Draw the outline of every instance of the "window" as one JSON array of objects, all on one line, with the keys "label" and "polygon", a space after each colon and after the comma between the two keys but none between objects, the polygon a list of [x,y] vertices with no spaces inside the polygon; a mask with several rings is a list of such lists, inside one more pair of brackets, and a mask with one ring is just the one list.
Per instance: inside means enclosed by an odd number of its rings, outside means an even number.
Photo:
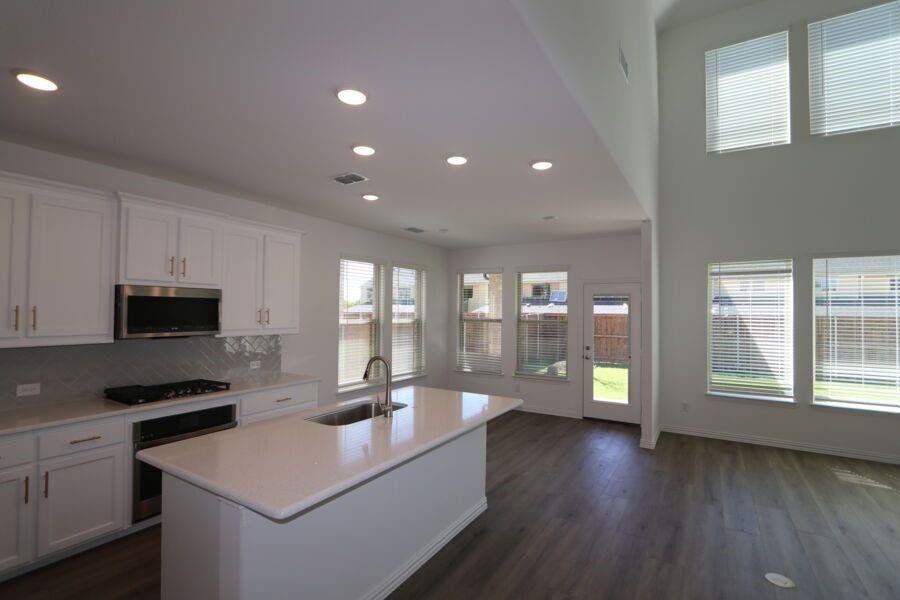
[{"label": "window", "polygon": [[793,385],[792,260],[787,260],[711,263],[708,268],[708,393],[767,398],[793,397]]},{"label": "window", "polygon": [[425,371],[425,345],[424,341],[425,321],[425,304],[426,274],[425,270],[413,267],[393,266],[392,288],[394,299],[392,305],[392,378],[422,375]]},{"label": "window", "polygon": [[496,272],[463,273],[459,275],[458,285],[460,290],[457,359],[457,370],[466,372],[496,374],[502,374],[502,273]]},{"label": "window", "polygon": [[874,257],[830,258],[814,260],[814,361],[814,395],[816,401],[834,401],[859,405],[900,407],[900,291],[895,284],[900,274],[900,255]]},{"label": "window", "polygon": [[[382,266],[371,262],[346,259],[340,260],[339,308],[339,353],[338,390],[364,385],[362,377],[369,358],[379,353],[381,348],[381,328]],[[376,363],[373,379],[381,378],[380,367]]]},{"label": "window", "polygon": [[829,135],[891,126],[900,124],[900,0],[867,9],[810,24],[808,28],[809,54],[811,131],[812,135]]},{"label": "window", "polygon": [[556,294],[557,301],[550,301],[555,292],[567,292],[567,272],[562,271],[554,272],[523,272],[518,274],[517,374],[564,379],[567,375],[568,314],[567,305],[567,294]]},{"label": "window", "polygon": [[718,153],[791,143],[788,44],[787,31],[706,52],[705,59],[706,83],[707,153]]}]

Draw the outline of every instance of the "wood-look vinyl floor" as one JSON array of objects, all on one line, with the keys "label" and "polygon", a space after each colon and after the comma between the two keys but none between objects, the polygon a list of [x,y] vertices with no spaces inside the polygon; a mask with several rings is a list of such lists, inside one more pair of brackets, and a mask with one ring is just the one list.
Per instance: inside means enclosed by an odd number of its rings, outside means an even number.
[{"label": "wood-look vinyl floor", "polygon": [[[869,462],[664,433],[654,453],[639,449],[637,427],[606,422],[577,420],[514,412],[488,425],[488,509],[397,590],[390,598],[505,599],[704,598],[770,600],[814,598],[900,600],[900,467]],[[159,527],[155,527],[0,585],[0,599],[157,598],[159,593]],[[770,585],[762,576],[771,570],[792,577],[798,586],[787,591]]]}]

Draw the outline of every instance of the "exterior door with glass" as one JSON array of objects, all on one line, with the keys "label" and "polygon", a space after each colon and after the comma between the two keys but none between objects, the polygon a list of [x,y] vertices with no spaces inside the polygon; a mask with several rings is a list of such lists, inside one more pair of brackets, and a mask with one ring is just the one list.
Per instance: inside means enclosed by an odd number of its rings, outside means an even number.
[{"label": "exterior door with glass", "polygon": [[640,381],[641,375],[640,343],[641,339],[641,304],[639,284],[586,284],[584,290],[584,331],[582,349],[584,389],[583,417],[634,423],[640,423],[641,413]]}]

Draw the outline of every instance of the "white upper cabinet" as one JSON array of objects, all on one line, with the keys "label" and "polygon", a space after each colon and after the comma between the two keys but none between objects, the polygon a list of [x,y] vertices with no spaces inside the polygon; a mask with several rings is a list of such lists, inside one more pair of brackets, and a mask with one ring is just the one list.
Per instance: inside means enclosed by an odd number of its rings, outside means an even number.
[{"label": "white upper cabinet", "polygon": [[122,227],[124,278],[130,281],[147,281],[174,282],[176,278],[177,242],[178,219],[174,214],[131,205],[122,205]]},{"label": "white upper cabinet", "polygon": [[25,295],[27,226],[27,213],[28,193],[0,184],[0,312],[0,338],[21,338],[24,332],[26,307]]},{"label": "white upper cabinet", "polygon": [[192,211],[184,211],[165,205],[122,194],[121,239],[119,279],[120,283],[151,285],[158,284],[216,288],[221,287],[224,219]]},{"label": "white upper cabinet", "polygon": [[264,320],[267,328],[281,332],[296,332],[299,327],[299,286],[300,264],[300,236],[277,234],[266,234],[265,241],[264,294],[265,308]]},{"label": "white upper cabinet", "polygon": [[263,327],[263,295],[264,235],[260,229],[244,227],[231,227],[225,232],[224,253],[222,303],[222,330],[236,335],[258,333]]},{"label": "white upper cabinet", "polygon": [[299,333],[299,300],[300,238],[299,234],[258,227],[236,226],[227,230],[225,237],[223,294],[223,335],[250,335],[292,333]]},{"label": "white upper cabinet", "polygon": [[112,333],[111,310],[112,285],[111,270],[113,219],[113,206],[108,200],[88,195],[39,191],[33,195],[31,209],[31,237],[29,247],[27,336],[35,337],[105,336]]},{"label": "white upper cabinet", "polygon": [[219,287],[221,283],[223,225],[221,221],[188,217],[181,217],[179,221],[179,251],[180,261],[178,275],[178,283],[193,284],[211,287]]}]

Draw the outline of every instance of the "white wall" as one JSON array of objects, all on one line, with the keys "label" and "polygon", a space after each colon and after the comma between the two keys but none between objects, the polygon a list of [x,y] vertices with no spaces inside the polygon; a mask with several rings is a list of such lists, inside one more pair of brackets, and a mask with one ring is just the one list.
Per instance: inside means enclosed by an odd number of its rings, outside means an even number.
[{"label": "white wall", "polygon": [[[778,0],[753,5],[668,31],[659,38],[661,130],[660,268],[660,416],[663,429],[677,429],[900,461],[900,416],[866,413],[811,406],[812,335],[811,260],[814,256],[847,253],[900,253],[900,180],[897,175],[900,153],[900,128],[814,139],[809,136],[805,23],[874,3],[849,0]],[[788,257],[795,259],[795,405],[708,397],[705,393],[706,355],[706,266],[709,261]],[[793,144],[712,157],[705,155],[704,50],[789,28],[791,33]]]},{"label": "white wall", "polygon": [[[221,211],[238,217],[305,230],[302,245],[301,334],[282,336],[282,356],[283,370],[322,376],[319,402],[334,402],[337,385],[338,279],[340,253],[425,266],[429,270],[426,306],[426,331],[428,376],[414,383],[441,387],[446,386],[447,342],[446,318],[447,304],[446,249],[345,225],[274,207],[261,202],[217,193],[21,145],[0,141],[0,170],[23,174],[108,191],[123,191],[189,206]],[[389,327],[384,335],[389,343]]]},{"label": "white wall", "polygon": [[[455,301],[450,302],[448,308],[448,379],[451,388],[467,391],[498,394],[523,398],[525,410],[580,418],[582,414],[582,386],[583,364],[580,349],[582,342],[582,289],[585,282],[641,282],[641,235],[637,234],[602,236],[563,241],[508,245],[468,249],[452,250],[449,255],[447,288],[453,297],[456,293],[456,278],[459,273],[499,267],[503,269],[503,323],[502,328],[503,376],[462,373],[455,371],[455,355],[458,315]],[[569,381],[544,381],[515,376],[516,358],[516,274],[521,267],[569,267],[569,330],[568,349]]]}]

